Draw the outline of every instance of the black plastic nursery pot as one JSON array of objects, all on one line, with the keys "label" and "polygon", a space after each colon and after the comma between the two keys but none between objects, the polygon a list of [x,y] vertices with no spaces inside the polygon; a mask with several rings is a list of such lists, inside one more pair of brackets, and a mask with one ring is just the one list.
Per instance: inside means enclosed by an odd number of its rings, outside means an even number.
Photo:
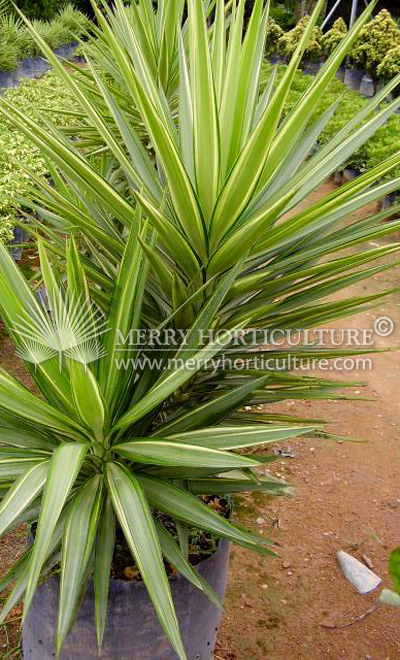
[{"label": "black plastic nursery pot", "polygon": [[22,243],[28,242],[29,236],[24,228],[16,226],[13,230],[14,238],[10,244],[13,245],[17,244],[17,247],[13,247],[11,254],[12,258],[16,261],[20,261],[22,257],[23,252],[23,248]]},{"label": "black plastic nursery pot", "polygon": [[34,62],[33,58],[27,58],[21,62],[18,68],[18,75],[20,79],[23,78],[31,78],[33,75],[33,70]]},{"label": "black plastic nursery pot", "polygon": [[5,89],[10,88],[14,86],[14,80],[13,73],[10,71],[1,70],[3,71],[0,71],[0,89]]},{"label": "black plastic nursery pot", "polygon": [[268,60],[271,64],[282,63],[282,64],[285,63],[285,58],[284,56],[277,53],[269,56],[268,55]]},{"label": "black plastic nursery pot", "polygon": [[70,43],[65,45],[54,50],[54,54],[63,59],[67,60],[72,57],[72,56],[78,45],[78,42],[72,42]]},{"label": "black plastic nursery pot", "polygon": [[390,208],[395,202],[396,201],[396,197],[395,193],[391,193],[391,194],[385,196],[381,201],[381,211],[386,210]]},{"label": "black plastic nursery pot", "polygon": [[[111,579],[107,624],[102,651],[99,656],[96,641],[94,618],[94,597],[92,583],[88,588],[78,617],[65,643],[59,660],[147,660],[177,660],[178,656],[171,647],[159,624],[146,589],[143,583]],[[214,649],[222,612],[199,590],[181,576],[170,578],[172,593],[188,660],[211,660]],[[23,660],[51,660],[55,658],[54,641],[58,606],[59,578],[54,576],[38,587],[24,627],[23,638]],[[217,552],[196,567],[199,572],[211,585],[223,602],[226,590],[229,556],[229,542],[221,541]]]},{"label": "black plastic nursery pot", "polygon": [[364,96],[368,98],[372,98],[374,96],[375,92],[375,88],[376,86],[374,81],[369,75],[365,75],[362,79],[360,84],[359,93]]},{"label": "black plastic nursery pot", "polygon": [[43,58],[39,56],[40,57],[33,58],[32,63],[32,73],[33,77],[37,77],[37,78],[41,77],[47,73],[47,71],[49,71],[51,67],[49,63]]},{"label": "black plastic nursery pot", "polygon": [[324,62],[320,59],[321,60],[304,60],[302,63],[302,69],[304,74],[309,75],[313,75],[313,76],[317,75],[317,74]]},{"label": "black plastic nursery pot", "polygon": [[359,91],[363,77],[366,75],[366,71],[359,69],[351,69],[346,67],[345,71],[344,80],[345,84],[349,87],[350,90],[355,91]]},{"label": "black plastic nursery pot", "polygon": [[345,67],[339,67],[336,73],[336,77],[342,82],[344,81],[345,73]]}]

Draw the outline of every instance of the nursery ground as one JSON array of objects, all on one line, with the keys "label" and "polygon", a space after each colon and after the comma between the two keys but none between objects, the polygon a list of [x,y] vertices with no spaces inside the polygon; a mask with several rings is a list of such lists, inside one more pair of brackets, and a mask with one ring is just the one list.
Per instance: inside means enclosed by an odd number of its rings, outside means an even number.
[{"label": "nursery ground", "polygon": [[[290,441],[281,446],[292,451],[295,457],[277,461],[273,472],[284,477],[296,487],[295,499],[268,500],[262,497],[242,497],[238,503],[236,516],[281,543],[279,560],[267,560],[243,550],[235,549],[232,553],[230,580],[225,614],[214,660],[390,660],[400,659],[399,611],[383,608],[347,627],[333,627],[354,621],[372,607],[377,595],[359,596],[345,580],[338,569],[335,556],[337,550],[344,549],[360,559],[365,555],[388,587],[387,559],[391,549],[400,544],[400,493],[398,472],[400,416],[400,356],[397,351],[374,356],[372,371],[328,374],[341,380],[368,380],[370,384],[359,392],[372,400],[345,402],[289,402],[275,407],[305,417],[330,419],[328,427],[332,432],[366,439],[367,443],[357,444],[305,439]],[[348,328],[371,328],[375,317],[387,316],[393,319],[396,329],[391,337],[377,342],[377,346],[400,347],[400,293],[384,300],[374,312],[360,314],[337,326]],[[400,267],[345,291],[345,296],[369,293],[399,285]],[[20,531],[0,541],[0,575],[5,572],[18,553],[22,552],[25,541],[24,530]],[[10,343],[0,328],[0,364],[29,384],[23,366],[14,357]],[[4,629],[0,630],[0,658],[11,657],[5,654],[18,640],[18,626],[18,622],[8,628],[10,637],[8,643]],[[329,183],[315,195],[328,192],[333,186]],[[394,242],[392,237],[375,243]],[[21,610],[16,609],[12,616],[17,619]],[[257,518],[266,521],[257,526]]]},{"label": "nursery ground", "polygon": [[[327,426],[331,432],[364,439],[367,443],[359,444],[303,439],[287,442],[279,448],[288,446],[295,456],[277,462],[271,472],[286,478],[296,489],[295,499],[241,498],[238,514],[242,522],[247,522],[281,543],[280,560],[267,560],[240,549],[233,550],[227,602],[215,660],[395,660],[400,658],[399,610],[382,608],[362,620],[357,620],[375,604],[377,593],[361,597],[343,577],[336,562],[336,551],[343,549],[361,560],[366,556],[387,587],[391,586],[387,565],[389,552],[400,544],[399,438],[400,424],[400,355],[398,351],[373,356],[373,371],[327,374],[339,380],[368,380],[368,386],[357,391],[359,395],[371,397],[371,401],[329,402],[288,402],[275,408],[301,416],[331,420]],[[389,316],[395,323],[395,331],[389,338],[376,340],[375,347],[400,347],[400,293],[390,296],[375,309],[335,324],[339,328],[371,328],[378,316]],[[399,286],[400,267],[395,268],[347,290],[342,296],[360,295]],[[398,236],[373,242],[381,244],[400,240]],[[347,627],[332,627],[356,621]],[[333,185],[325,184],[324,193]],[[266,521],[258,526],[257,519]]]}]

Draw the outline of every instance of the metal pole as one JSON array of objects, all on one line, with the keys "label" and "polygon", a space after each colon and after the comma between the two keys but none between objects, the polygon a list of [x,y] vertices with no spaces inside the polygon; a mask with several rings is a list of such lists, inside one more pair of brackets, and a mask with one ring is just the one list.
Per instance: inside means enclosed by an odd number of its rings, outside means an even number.
[{"label": "metal pole", "polygon": [[355,22],[357,17],[358,5],[358,0],[352,0],[352,5],[350,21],[350,29],[354,24]]},{"label": "metal pole", "polygon": [[341,0],[336,0],[335,4],[334,5],[324,20],[321,26],[322,31],[323,30],[325,26],[329,21],[332,16],[338,7],[341,3]]}]

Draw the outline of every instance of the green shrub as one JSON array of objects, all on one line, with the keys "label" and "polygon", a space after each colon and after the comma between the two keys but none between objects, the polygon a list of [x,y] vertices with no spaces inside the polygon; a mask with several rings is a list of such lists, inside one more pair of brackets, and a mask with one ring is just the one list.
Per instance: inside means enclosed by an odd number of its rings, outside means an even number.
[{"label": "green shrub", "polygon": [[[363,151],[365,154],[365,169],[369,169],[382,162],[400,151],[400,115],[393,115],[388,121],[386,125],[380,128],[376,133],[373,138],[364,145]],[[397,168],[391,172],[391,177],[400,176],[400,168]]]},{"label": "green shrub", "polygon": [[378,78],[385,80],[389,80],[396,76],[400,71],[400,44],[389,50],[377,68],[377,74]]},{"label": "green shrub", "polygon": [[88,25],[88,20],[86,16],[81,12],[76,10],[72,4],[67,4],[62,7],[56,16],[56,20],[61,22],[64,26],[70,30],[71,34],[78,36],[84,32]]},{"label": "green shrub", "polygon": [[278,43],[284,32],[280,26],[273,18],[269,18],[268,23],[266,43],[266,54],[272,54],[278,51]]},{"label": "green shrub", "polygon": [[390,50],[395,46],[400,43],[400,30],[396,23],[392,18],[390,13],[384,8],[380,13],[364,27],[356,44],[349,57],[349,64],[357,68],[365,68],[372,76],[376,76],[378,67]]},{"label": "green shrub", "polygon": [[54,49],[67,44],[71,41],[72,37],[71,29],[66,25],[59,19],[55,19],[45,25],[47,25],[47,34],[45,40],[50,47]]},{"label": "green shrub", "polygon": [[[5,14],[0,17],[0,69],[10,70],[15,68],[20,60],[40,54],[40,49],[21,19],[12,14]],[[32,23],[37,32],[52,49],[56,48],[77,40],[87,28],[89,22],[86,16],[74,8],[73,4],[63,5],[53,21],[46,21],[33,18]]]},{"label": "green shrub", "polygon": [[[310,16],[306,16],[302,19],[301,19],[294,29],[286,33],[279,39],[278,46],[283,55],[288,59],[290,59],[295,51],[300,39],[304,32],[310,20]],[[312,59],[320,57],[322,53],[322,41],[323,35],[321,30],[319,27],[315,27],[312,32],[312,36],[306,49],[304,55],[305,58],[310,58]]]},{"label": "green shrub", "polygon": [[278,4],[270,8],[270,12],[269,16],[285,31],[287,31],[294,27],[296,23],[295,15],[293,11],[282,4]]},{"label": "green shrub", "polygon": [[[22,211],[19,198],[24,197],[32,185],[24,168],[29,167],[36,175],[43,176],[46,172],[46,164],[36,147],[25,138],[23,134],[11,127],[5,120],[1,118],[0,123],[0,241],[9,241],[11,228]],[[38,107],[49,109],[45,114],[59,126],[65,126],[71,124],[71,119],[66,115],[62,115],[55,111],[56,107],[66,109],[70,98],[58,76],[51,72],[39,80],[26,79],[19,87],[6,92],[6,98],[30,116],[36,116]]]},{"label": "green shrub", "polygon": [[8,14],[2,14],[0,17],[0,70],[2,69],[8,71],[13,69],[17,66],[19,55],[23,45],[21,20],[16,17],[16,16]]},{"label": "green shrub", "polygon": [[32,19],[51,20],[64,3],[63,0],[35,0],[33,3],[32,0],[14,0],[16,5],[28,18]]},{"label": "green shrub", "polygon": [[19,51],[16,44],[10,43],[7,41],[0,41],[0,70],[10,71],[16,68],[18,63],[18,59]]},{"label": "green shrub", "polygon": [[346,35],[348,31],[346,24],[340,16],[333,24],[331,29],[324,34],[322,38],[322,48],[325,53],[329,55],[334,51],[341,41]]}]

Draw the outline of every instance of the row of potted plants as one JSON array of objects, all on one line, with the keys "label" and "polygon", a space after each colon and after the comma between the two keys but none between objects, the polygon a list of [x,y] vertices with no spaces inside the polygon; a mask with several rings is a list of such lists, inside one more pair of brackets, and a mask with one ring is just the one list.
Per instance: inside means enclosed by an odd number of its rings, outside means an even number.
[{"label": "row of potted plants", "polygon": [[[305,345],[268,351],[273,365],[256,362],[265,356],[265,331],[311,328],[343,318],[375,302],[384,292],[332,300],[332,294],[389,266],[364,266],[399,249],[391,245],[370,249],[373,237],[398,230],[400,221],[384,226],[375,218],[341,228],[342,219],[400,186],[398,177],[379,183],[400,161],[398,154],[340,191],[304,205],[310,193],[380,127],[400,103],[400,99],[380,110],[375,100],[308,160],[322,124],[312,117],[347,50],[372,12],[372,4],[325,65],[325,75],[312,80],[286,122],[282,115],[300,57],[306,49],[324,1],[319,0],[294,57],[275,89],[259,87],[265,37],[262,0],[256,0],[245,37],[243,33],[243,5],[226,20],[224,0],[219,0],[213,25],[203,10],[213,4],[192,0],[178,5],[159,3],[137,0],[130,11],[119,1],[114,8],[94,5],[101,41],[92,44],[94,69],[71,74],[39,38],[45,54],[72,95],[84,123],[80,141],[73,142],[49,125],[42,126],[4,100],[0,112],[40,149],[51,165],[53,186],[41,178],[25,202],[47,222],[32,222],[40,256],[41,276],[51,299],[51,316],[38,305],[32,287],[0,244],[0,313],[37,387],[33,393],[0,369],[0,405],[1,471],[0,536],[23,521],[31,526],[30,545],[0,584],[1,590],[11,588],[0,621],[24,598],[24,657],[120,660],[211,660],[226,583],[227,540],[269,557],[275,553],[270,540],[231,521],[228,495],[244,491],[288,494],[287,485],[268,475],[268,443],[314,430],[306,421],[271,409],[271,404],[287,399],[344,398],[342,383],[292,372],[281,360],[296,354],[324,359],[353,354],[352,349],[320,349]],[[133,358],[120,367],[118,327],[123,337],[142,330],[164,330],[159,344],[131,345]],[[77,300],[82,302],[89,337],[76,330]],[[28,310],[33,309],[37,327],[45,330],[47,345],[33,329]],[[350,240],[361,248],[351,257],[340,253]],[[198,562],[202,543],[211,544],[211,558]],[[14,319],[19,318],[26,332],[15,332]],[[186,331],[185,340],[175,343],[177,329]],[[385,95],[400,81],[388,84]]]},{"label": "row of potted plants", "polygon": [[[400,72],[400,29],[388,10],[383,9],[361,31],[359,38],[350,51],[338,74],[352,90],[359,90],[367,96],[372,96],[378,83],[383,83],[391,79]],[[316,73],[323,61],[331,54],[347,33],[348,29],[343,19],[339,17],[334,23],[330,30],[324,33],[318,26],[313,29],[311,41],[303,57],[303,68],[309,73]],[[291,30],[286,32],[271,18],[269,22],[269,37],[267,46],[268,54],[273,57],[288,60],[293,54],[301,36],[310,20],[307,15]]]},{"label": "row of potted plants", "polygon": [[[336,182],[341,182],[343,178],[343,173],[346,169],[346,177],[353,177],[361,174],[394,155],[400,151],[400,116],[394,113],[381,128],[343,162],[336,176]],[[361,111],[368,106],[368,100],[358,93],[349,89],[341,80],[335,79],[330,84],[323,98],[315,109],[313,116],[314,120],[323,116],[334,104],[338,104],[337,108],[325,125],[318,138],[318,148],[323,147],[336,135]],[[303,72],[298,71],[294,79],[291,91],[287,98],[285,112],[288,113],[293,109],[310,85],[310,77]],[[264,84],[265,87],[273,74],[274,67],[270,64],[265,64],[263,70]],[[281,65],[276,75],[278,81],[282,78],[286,69],[286,65]],[[392,194],[384,203],[392,202],[394,198]],[[400,168],[396,168],[396,174],[400,175]]]},{"label": "row of potted plants", "polygon": [[[20,220],[21,206],[18,200],[24,197],[29,189],[30,183],[26,175],[25,168],[33,169],[40,176],[46,175],[46,164],[32,143],[26,141],[22,134],[11,127],[8,122],[0,120],[0,241],[6,242],[11,239],[15,224]],[[341,166],[337,179],[340,180],[343,168],[360,174],[400,151],[400,117],[394,114],[384,125]],[[8,91],[5,98],[33,115],[36,103],[48,108],[67,107],[71,102],[71,97],[63,85],[58,75],[53,72],[36,81],[27,80],[17,88]],[[336,78],[332,83],[314,111],[314,119],[321,116],[330,106],[339,101],[340,105],[327,124],[319,137],[319,144],[324,145],[350,121],[367,104],[367,100],[355,92],[351,91]],[[285,113],[292,109],[310,85],[310,78],[299,70],[295,76],[285,106]],[[59,126],[67,126],[74,123],[73,117],[55,112],[50,115]],[[271,77],[272,67],[266,63],[263,70],[264,86]],[[285,66],[281,66],[277,76],[279,81],[285,70]],[[11,153],[14,159],[8,158]]]},{"label": "row of potted plants", "polygon": [[[13,14],[3,13],[0,17],[0,88],[12,87],[18,84],[20,79],[24,77],[38,77],[44,74],[49,68],[49,64],[43,57],[40,49],[21,19]],[[59,56],[67,59],[71,57],[88,25],[87,18],[70,4],[61,9],[54,20],[47,22],[38,20],[34,21],[35,28],[42,38],[53,50]]]}]

